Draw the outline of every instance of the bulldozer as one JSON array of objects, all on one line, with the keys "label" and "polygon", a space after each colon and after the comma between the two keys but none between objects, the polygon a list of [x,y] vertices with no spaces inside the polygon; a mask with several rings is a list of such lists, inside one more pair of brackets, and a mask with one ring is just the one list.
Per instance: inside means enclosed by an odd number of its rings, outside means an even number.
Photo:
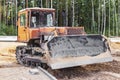
[{"label": "bulldozer", "polygon": [[56,21],[55,20],[55,9],[47,8],[40,8],[34,7],[36,8],[27,8],[23,9],[18,12],[18,19],[17,23],[18,27],[18,34],[17,39],[19,42],[23,42],[28,44],[25,46],[17,46],[16,49],[16,58],[19,64],[26,66],[40,66],[44,68],[47,66],[48,66],[53,69],[59,69],[72,67],[84,65],[99,63],[108,62],[113,60],[111,54],[110,48],[108,43],[108,39],[104,36],[99,34],[86,34],[85,30],[84,32],[84,27],[66,27],[68,26],[62,27],[58,27],[54,26]]}]

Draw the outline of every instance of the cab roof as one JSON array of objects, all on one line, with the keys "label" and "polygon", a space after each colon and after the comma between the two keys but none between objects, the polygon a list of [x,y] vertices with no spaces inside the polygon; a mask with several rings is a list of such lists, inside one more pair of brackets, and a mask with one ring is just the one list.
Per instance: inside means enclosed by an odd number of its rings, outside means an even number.
[{"label": "cab roof", "polygon": [[26,8],[19,11],[20,12],[22,12],[28,10],[40,10],[51,11],[55,11],[55,9],[51,8],[43,8],[36,7],[32,8]]}]

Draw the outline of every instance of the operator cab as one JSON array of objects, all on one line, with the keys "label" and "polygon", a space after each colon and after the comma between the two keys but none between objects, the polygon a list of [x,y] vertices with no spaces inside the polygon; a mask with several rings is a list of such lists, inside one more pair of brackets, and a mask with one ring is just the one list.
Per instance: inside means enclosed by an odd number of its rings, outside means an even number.
[{"label": "operator cab", "polygon": [[55,9],[47,8],[25,8],[27,9],[23,9],[19,11],[18,16],[18,23],[17,21],[18,25],[18,41],[27,42],[32,38],[36,38],[39,37],[39,29],[42,28],[48,27],[52,27],[54,26],[55,18]]}]

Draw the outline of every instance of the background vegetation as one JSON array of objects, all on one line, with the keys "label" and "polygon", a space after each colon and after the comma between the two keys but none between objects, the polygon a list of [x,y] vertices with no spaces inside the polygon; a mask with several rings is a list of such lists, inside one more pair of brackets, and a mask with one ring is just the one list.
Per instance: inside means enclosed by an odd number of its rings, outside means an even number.
[{"label": "background vegetation", "polygon": [[108,36],[119,36],[120,34],[120,0],[0,0],[0,35],[14,35],[18,32],[15,30],[17,30],[15,26],[16,26],[17,14],[18,11],[27,7],[36,7],[51,8],[55,8],[56,10],[56,19],[57,25],[55,26],[70,26],[75,27],[80,26],[84,26],[87,33],[96,34],[102,34]]}]

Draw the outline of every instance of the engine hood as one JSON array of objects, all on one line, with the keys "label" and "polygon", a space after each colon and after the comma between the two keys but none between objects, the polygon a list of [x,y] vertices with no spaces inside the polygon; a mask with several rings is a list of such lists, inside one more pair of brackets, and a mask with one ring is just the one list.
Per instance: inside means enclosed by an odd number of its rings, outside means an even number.
[{"label": "engine hood", "polygon": [[81,34],[85,34],[84,29],[84,27],[43,27],[39,28],[30,28],[29,32],[30,30],[30,37],[33,38],[34,37],[35,38],[41,36],[39,35],[44,35],[48,36],[52,34],[56,35],[54,36],[63,35],[72,35]]}]

